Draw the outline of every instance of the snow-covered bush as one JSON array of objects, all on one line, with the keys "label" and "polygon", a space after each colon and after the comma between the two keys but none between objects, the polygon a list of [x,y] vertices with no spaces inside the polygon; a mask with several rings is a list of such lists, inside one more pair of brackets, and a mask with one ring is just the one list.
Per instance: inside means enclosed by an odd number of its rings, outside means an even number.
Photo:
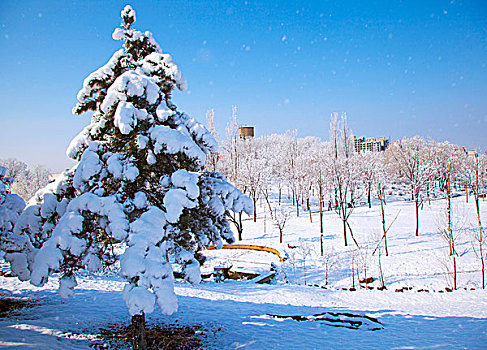
[{"label": "snow-covered bush", "polygon": [[8,170],[4,167],[0,166],[0,249],[7,252],[9,247],[9,242],[11,238],[11,233],[20,214],[25,206],[25,202],[20,196],[10,193],[10,188],[15,179],[5,176]]},{"label": "snow-covered bush", "polygon": [[199,249],[212,244],[222,247],[223,241],[232,242],[233,236],[225,216],[228,211],[252,213],[252,202],[218,173],[202,172],[208,154],[216,148],[216,141],[204,126],[178,110],[171,100],[171,94],[174,89],[186,90],[186,80],[170,55],[163,52],[150,33],[131,29],[136,13],[127,5],[122,12],[122,26],[114,31],[113,38],[124,42],[124,48],[116,52],[106,64],[88,76],[77,96],[79,101],[72,112],[78,115],[92,110],[91,123],[74,138],[67,150],[67,155],[78,162],[76,166],[62,174],[58,179],[36,194],[22,214],[15,228],[17,251],[8,254],[13,273],[37,286],[44,285],[52,273],[59,273],[61,277],[59,291],[64,297],[73,294],[78,270],[98,271],[104,264],[108,251],[107,242],[122,242],[127,246],[120,259],[121,273],[128,281],[122,295],[131,315],[142,316],[153,311],[157,305],[164,314],[176,312],[177,304],[173,288],[173,272],[167,256],[174,256],[175,262],[181,265],[187,280],[196,283],[200,281]]}]

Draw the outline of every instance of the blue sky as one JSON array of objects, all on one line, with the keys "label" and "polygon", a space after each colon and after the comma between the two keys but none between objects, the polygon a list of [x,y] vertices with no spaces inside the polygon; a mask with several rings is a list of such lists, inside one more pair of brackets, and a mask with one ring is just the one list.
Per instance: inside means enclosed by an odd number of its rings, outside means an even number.
[{"label": "blue sky", "polygon": [[[206,110],[213,108],[218,131],[223,138],[233,105],[238,106],[238,118],[241,123],[255,126],[257,135],[282,132],[297,128],[299,136],[313,135],[326,139],[331,112],[347,112],[350,128],[357,136],[398,138],[416,135],[449,141],[471,148],[487,149],[487,3],[483,1],[251,1],[167,1],[130,1],[137,14],[136,29],[151,31],[165,52],[169,52],[182,69],[189,83],[188,92],[174,92],[174,100],[180,109],[204,123]],[[70,113],[84,78],[107,61],[122,44],[111,38],[112,30],[120,24],[120,11],[127,1],[19,1],[1,0],[0,5],[0,61],[2,69],[0,88],[0,158],[15,157],[32,164],[44,164],[57,171],[72,164],[64,154],[69,141],[90,121],[88,116],[75,117]]]}]

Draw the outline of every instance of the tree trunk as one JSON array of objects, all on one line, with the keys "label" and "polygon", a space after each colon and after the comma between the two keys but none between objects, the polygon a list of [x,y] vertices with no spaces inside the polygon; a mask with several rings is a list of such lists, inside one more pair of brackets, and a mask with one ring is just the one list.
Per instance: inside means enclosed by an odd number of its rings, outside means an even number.
[{"label": "tree trunk", "polygon": [[320,183],[319,188],[319,200],[320,222],[320,233],[323,234],[323,198],[322,187]]},{"label": "tree trunk", "polygon": [[328,263],[326,263],[325,268],[325,285],[328,285]]},{"label": "tree trunk", "polygon": [[479,247],[479,254],[481,262],[482,284],[482,289],[485,289],[485,261],[483,249],[484,241],[484,237],[483,230],[480,213],[480,208],[478,194],[475,198],[476,209],[478,221],[479,233],[478,239]]},{"label": "tree trunk", "polygon": [[238,232],[238,240],[241,241],[242,241],[242,231],[240,226],[237,230]]},{"label": "tree trunk", "polygon": [[132,332],[133,330],[132,338],[132,342],[133,350],[147,350],[147,343],[145,335],[145,317],[144,313],[136,315],[132,316]]},{"label": "tree trunk", "polygon": [[282,245],[283,241],[283,230],[281,229],[279,229],[280,235],[280,242]]},{"label": "tree trunk", "polygon": [[312,223],[312,215],[311,210],[309,196],[306,200],[307,204],[307,210],[309,211],[309,215],[310,223]]},{"label": "tree trunk", "polygon": [[270,212],[271,219],[273,219],[273,214],[271,205],[269,199],[269,195],[268,190],[265,190],[264,194],[265,198],[266,201]]},{"label": "tree trunk", "polygon": [[352,267],[351,265],[352,273],[352,287],[355,288],[355,268],[354,263],[355,257],[352,253]]},{"label": "tree trunk", "polygon": [[[483,194],[482,201],[485,201],[486,194],[485,189],[485,184],[483,179],[482,177],[482,186],[483,190],[482,192]],[[483,175],[481,176],[483,177]]]},{"label": "tree trunk", "polygon": [[456,262],[456,258],[457,257],[453,256],[453,264],[454,272],[453,274],[454,290],[457,290],[457,271]]},{"label": "tree trunk", "polygon": [[349,245],[347,243],[346,227],[346,222],[345,220],[341,220],[343,221],[343,226],[344,242],[345,246]]},{"label": "tree trunk", "polygon": [[257,212],[257,208],[256,210],[257,206],[256,207],[257,198],[255,197],[253,197],[254,208],[252,209],[254,209],[253,212],[253,221],[256,222]]},{"label": "tree trunk", "polygon": [[383,195],[382,191],[379,191],[379,196],[381,208],[382,225],[384,240],[384,244],[386,256],[389,256],[388,252],[387,239],[387,232],[385,224],[385,217],[384,202]]},{"label": "tree trunk", "polygon": [[418,236],[419,236],[419,203],[417,199],[416,200],[415,204],[416,218],[416,231],[415,235]]},{"label": "tree trunk", "polygon": [[384,276],[382,268],[381,259],[381,251],[379,247],[378,256],[378,262],[379,274],[380,288],[385,289],[386,289],[385,279]]},{"label": "tree trunk", "polygon": [[[453,235],[452,218],[451,193],[450,195],[450,175],[448,175],[446,192],[447,190],[447,223],[448,237],[450,248],[450,255],[451,255],[455,254],[454,239]],[[450,172],[450,168],[449,166],[449,170]]]},{"label": "tree trunk", "polygon": [[242,233],[243,229],[242,222],[242,212],[239,212],[239,218],[237,221],[236,214],[237,213],[230,214],[227,210],[226,215],[226,217],[230,222],[234,224],[237,230],[238,236],[238,240],[241,241],[242,239]]},{"label": "tree trunk", "polygon": [[485,264],[483,256],[481,259],[481,265],[482,281],[482,289],[485,289]]},{"label": "tree trunk", "polygon": [[323,234],[321,234],[320,237],[320,246],[321,256],[325,255],[324,254],[323,239]]},{"label": "tree trunk", "polygon": [[368,207],[371,208],[371,186],[369,183],[368,188]]},{"label": "tree trunk", "polygon": [[240,211],[239,214],[239,228],[238,233],[239,237],[239,241],[243,240],[242,239],[243,228],[242,223],[242,211]]}]

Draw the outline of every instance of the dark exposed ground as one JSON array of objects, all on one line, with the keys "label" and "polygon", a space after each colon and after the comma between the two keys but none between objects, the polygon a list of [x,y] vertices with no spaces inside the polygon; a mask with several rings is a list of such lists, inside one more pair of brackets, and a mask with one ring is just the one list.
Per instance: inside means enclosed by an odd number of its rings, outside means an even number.
[{"label": "dark exposed ground", "polygon": [[[176,350],[203,349],[211,348],[211,338],[214,338],[216,330],[211,330],[201,326],[162,325],[146,325],[146,336],[148,349],[155,350],[178,349]],[[94,342],[92,346],[96,349],[124,349],[131,348],[131,341],[132,329],[131,325],[110,325],[99,330],[98,336],[99,340]]]},{"label": "dark exposed ground", "polygon": [[9,317],[7,316],[18,314],[21,309],[28,307],[33,307],[36,303],[35,301],[22,299],[18,299],[10,298],[0,295],[0,317]]}]

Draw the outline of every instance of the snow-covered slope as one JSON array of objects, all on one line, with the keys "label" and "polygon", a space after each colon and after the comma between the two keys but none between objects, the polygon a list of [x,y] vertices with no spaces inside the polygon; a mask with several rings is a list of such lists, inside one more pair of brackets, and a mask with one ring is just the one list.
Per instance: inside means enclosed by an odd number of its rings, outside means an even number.
[{"label": "snow-covered slope", "polygon": [[[148,324],[162,322],[204,326],[210,335],[204,347],[218,349],[276,349],[280,348],[313,349],[385,348],[392,349],[434,348],[445,349],[457,348],[482,349],[487,345],[487,292],[480,289],[480,266],[470,244],[470,233],[474,223],[473,202],[465,203],[465,196],[454,199],[458,236],[457,243],[459,279],[457,291],[445,292],[451,281],[444,264],[448,262],[448,246],[439,233],[444,202],[440,200],[425,204],[420,214],[420,236],[414,237],[414,203],[402,200],[391,200],[386,209],[389,224],[397,216],[388,234],[389,257],[382,255],[382,264],[387,290],[342,290],[352,286],[351,265],[351,247],[344,247],[339,217],[332,211],[324,213],[324,236],[325,255],[331,251],[338,262],[330,268],[327,289],[319,288],[325,284],[324,262],[320,255],[319,215],[313,211],[311,225],[307,211],[291,219],[284,229],[284,243],[280,245],[277,231],[266,212],[264,221],[264,204],[259,209],[259,221],[244,220],[244,243],[271,246],[287,254],[289,260],[280,263],[278,258],[271,253],[237,250],[213,250],[206,253],[208,259],[202,271],[211,271],[214,265],[228,264],[243,271],[262,272],[269,270],[271,262],[278,266],[278,281],[270,285],[260,285],[245,281],[226,281],[217,284],[210,279],[194,286],[184,282],[176,282],[175,291],[180,301],[179,311],[172,316],[163,316],[156,312],[148,318]],[[63,301],[56,292],[57,284],[53,279],[41,289],[13,278],[0,277],[0,290],[5,296],[31,298],[38,301],[34,307],[21,310],[15,316],[0,317],[0,348],[42,348],[46,349],[89,348],[98,329],[110,324],[129,324],[129,315],[122,300],[123,280],[117,276],[86,276],[79,279],[75,297]],[[351,226],[362,250],[367,250],[366,243],[372,244],[375,233],[381,230],[378,205],[371,208],[357,207],[351,217]],[[367,276],[377,277],[377,257],[369,251]],[[315,315],[324,313],[354,314],[350,316],[337,315],[334,322],[319,320]],[[356,252],[355,263],[361,278],[365,277],[363,260]],[[342,326],[350,319],[361,321],[362,325],[353,330]],[[381,329],[373,331],[366,316],[378,319]],[[309,317],[302,321],[273,317],[269,315],[289,316],[297,315]],[[487,215],[487,202],[481,202],[482,216]],[[306,287],[304,281],[303,254],[306,254]],[[405,286],[412,289],[395,292]],[[378,287],[377,280],[370,285]]]}]

